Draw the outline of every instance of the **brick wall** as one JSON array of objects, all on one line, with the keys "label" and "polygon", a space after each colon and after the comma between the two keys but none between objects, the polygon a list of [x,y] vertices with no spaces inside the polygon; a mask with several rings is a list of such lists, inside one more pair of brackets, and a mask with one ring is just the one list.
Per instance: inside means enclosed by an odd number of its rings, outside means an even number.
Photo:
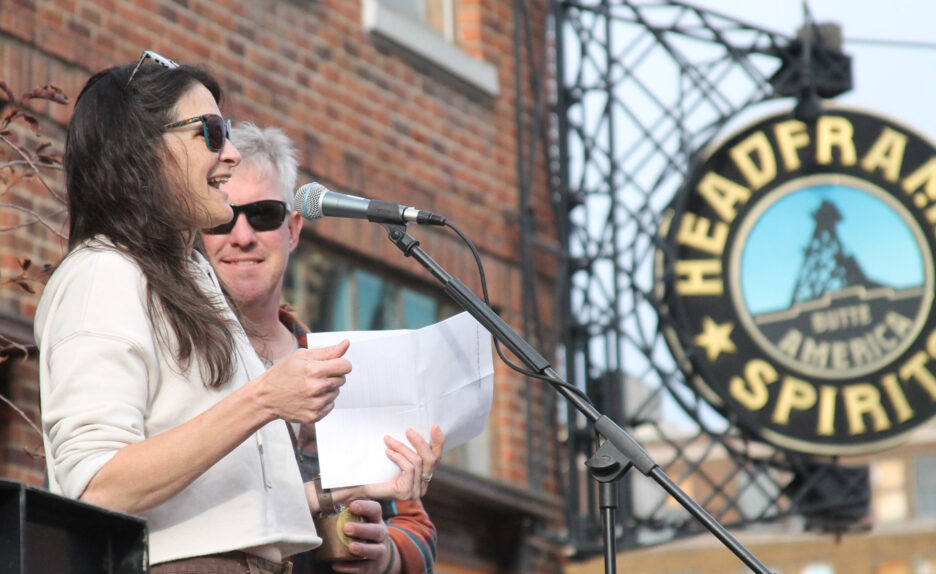
[{"label": "brick wall", "polygon": [[[527,128],[535,119],[528,64],[521,71],[521,84],[515,82],[513,3],[500,0],[460,0],[457,44],[466,52],[495,66],[501,91],[495,96],[482,94],[385,41],[376,40],[362,31],[360,2],[344,0],[10,0],[0,4],[0,75],[15,91],[54,82],[73,100],[90,73],[115,62],[135,60],[143,49],[151,49],[182,63],[206,63],[226,88],[225,116],[284,128],[298,145],[305,178],[317,180],[337,191],[395,201],[444,214],[474,240],[484,255],[493,304],[519,332],[523,327],[517,155]],[[491,437],[492,467],[495,479],[526,489],[533,477],[549,492],[556,492],[555,441],[548,426],[553,391],[514,375],[498,361]],[[428,280],[424,273],[386,240],[383,228],[347,220],[326,220],[305,226],[311,237]],[[411,230],[434,259],[476,291],[480,291],[473,259],[456,238],[440,230]],[[62,250],[54,234],[35,226],[16,236],[0,233],[0,277],[17,263],[10,253],[27,253],[38,262],[56,261]],[[555,243],[542,142],[533,172],[533,211],[542,241]],[[553,319],[552,284],[557,265],[553,258],[539,257],[537,282],[542,318],[548,328]],[[541,66],[547,0],[527,0],[528,25],[533,34],[533,62]],[[30,319],[37,298],[7,287],[0,290],[0,309]],[[71,107],[36,106],[61,152],[61,133]],[[534,401],[535,456],[543,476],[529,477],[527,405]],[[0,473],[9,476],[23,469],[26,480],[39,481],[29,462],[7,452]],[[45,209],[55,204],[43,191],[29,188],[19,201],[42,201]],[[524,129],[518,134],[515,101],[518,89],[522,95]],[[9,442],[23,438],[9,429],[1,436]]]},{"label": "brick wall", "polygon": [[38,377],[36,361],[15,357],[0,365],[0,393],[16,406],[14,407],[4,401],[0,404],[0,447],[0,477],[38,486],[43,485],[44,469],[44,461],[42,449],[42,439],[37,428],[39,417]]}]

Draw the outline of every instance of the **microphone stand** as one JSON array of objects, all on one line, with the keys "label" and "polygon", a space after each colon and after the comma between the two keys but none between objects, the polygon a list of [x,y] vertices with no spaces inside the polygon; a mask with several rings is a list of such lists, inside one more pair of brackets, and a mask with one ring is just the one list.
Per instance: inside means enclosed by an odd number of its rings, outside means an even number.
[{"label": "microphone stand", "polygon": [[[554,388],[592,423],[596,431],[606,440],[586,463],[591,475],[599,482],[600,506],[602,512],[605,572],[611,574],[616,571],[615,530],[614,512],[617,506],[615,482],[624,476],[632,466],[655,481],[745,564],[757,574],[773,574],[722,525],[675,483],[657,464],[638,442],[613,421],[581,397],[561,385],[553,384]],[[556,380],[563,380],[550,364],[485,303],[458,279],[452,276],[421,249],[418,241],[408,234],[404,224],[380,222],[387,230],[389,238],[407,257],[412,257],[440,282],[445,293],[487,329],[496,339],[510,350],[535,372]]]}]

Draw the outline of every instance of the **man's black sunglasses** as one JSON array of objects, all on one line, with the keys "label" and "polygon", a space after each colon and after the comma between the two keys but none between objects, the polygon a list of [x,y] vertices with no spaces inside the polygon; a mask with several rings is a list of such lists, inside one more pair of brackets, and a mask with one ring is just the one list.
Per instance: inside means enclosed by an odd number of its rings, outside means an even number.
[{"label": "man's black sunglasses", "polygon": [[277,230],[284,222],[288,209],[286,201],[270,200],[262,200],[242,205],[231,204],[233,211],[233,218],[228,222],[210,229],[205,229],[202,233],[213,235],[230,233],[235,226],[240,213],[244,213],[248,223],[254,230],[259,232]]}]

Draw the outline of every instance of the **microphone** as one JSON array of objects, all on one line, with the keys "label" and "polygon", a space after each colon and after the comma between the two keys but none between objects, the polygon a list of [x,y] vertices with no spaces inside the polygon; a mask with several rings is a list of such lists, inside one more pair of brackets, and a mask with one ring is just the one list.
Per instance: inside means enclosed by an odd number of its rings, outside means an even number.
[{"label": "microphone", "polygon": [[422,225],[445,225],[446,219],[439,215],[386,201],[374,200],[334,192],[319,183],[314,182],[303,185],[296,191],[294,209],[305,218],[311,220],[326,217],[365,219],[372,222],[398,224],[416,223]]}]

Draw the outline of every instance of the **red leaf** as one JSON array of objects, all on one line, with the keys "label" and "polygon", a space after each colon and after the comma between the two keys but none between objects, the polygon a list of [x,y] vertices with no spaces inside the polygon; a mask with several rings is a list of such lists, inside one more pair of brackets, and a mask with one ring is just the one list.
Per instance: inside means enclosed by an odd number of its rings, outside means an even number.
[{"label": "red leaf", "polygon": [[29,124],[33,130],[34,134],[38,137],[40,134],[40,126],[38,120],[33,116],[29,114],[21,114],[21,116],[25,122]]},{"label": "red leaf", "polygon": [[0,79],[0,91],[2,91],[6,99],[11,103],[15,102],[15,97],[11,90],[8,87],[5,80]]},{"label": "red leaf", "polygon": [[31,99],[42,99],[61,104],[67,104],[68,100],[64,93],[58,88],[52,85],[46,85],[41,88],[36,88],[23,95],[20,101],[24,103]]},{"label": "red leaf", "polygon": [[4,117],[2,121],[4,126],[8,125],[12,119],[17,116],[19,112],[13,107]]},{"label": "red leaf", "polygon": [[52,144],[48,141],[44,141],[39,144],[35,149],[35,153],[39,154],[42,151],[46,148]]}]

